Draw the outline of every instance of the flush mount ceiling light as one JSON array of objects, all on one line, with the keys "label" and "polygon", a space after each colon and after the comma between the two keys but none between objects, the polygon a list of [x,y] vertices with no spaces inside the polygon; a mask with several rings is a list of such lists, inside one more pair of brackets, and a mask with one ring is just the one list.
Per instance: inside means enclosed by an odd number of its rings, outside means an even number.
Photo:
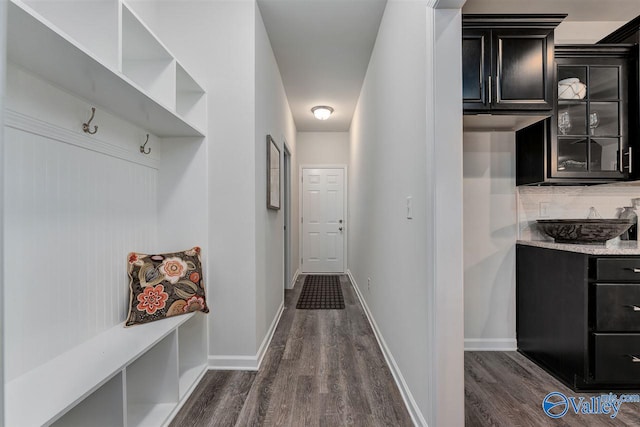
[{"label": "flush mount ceiling light", "polygon": [[311,110],[315,117],[319,120],[327,120],[335,110],[331,107],[327,106],[316,106],[311,109]]}]

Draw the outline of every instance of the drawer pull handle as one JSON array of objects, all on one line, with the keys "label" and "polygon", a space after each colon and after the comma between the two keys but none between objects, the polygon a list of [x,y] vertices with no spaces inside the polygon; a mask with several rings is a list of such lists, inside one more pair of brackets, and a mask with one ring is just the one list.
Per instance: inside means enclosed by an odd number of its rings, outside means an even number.
[{"label": "drawer pull handle", "polygon": [[632,268],[632,271],[635,273],[640,273],[640,268]]},{"label": "drawer pull handle", "polygon": [[640,357],[632,355],[629,355],[629,356],[631,359],[632,363],[640,363]]},{"label": "drawer pull handle", "polygon": [[626,305],[626,307],[627,307],[634,311],[635,312],[640,312],[640,306],[636,305]]}]

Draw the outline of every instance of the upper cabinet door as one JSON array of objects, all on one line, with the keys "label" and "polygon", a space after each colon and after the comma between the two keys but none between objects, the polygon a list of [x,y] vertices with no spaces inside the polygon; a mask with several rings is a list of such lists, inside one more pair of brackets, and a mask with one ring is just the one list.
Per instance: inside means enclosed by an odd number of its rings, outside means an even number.
[{"label": "upper cabinet door", "polygon": [[489,100],[488,81],[491,74],[491,30],[482,30],[470,29],[464,31],[462,42],[463,94],[464,109],[481,110],[485,110],[489,108]]},{"label": "upper cabinet door", "polygon": [[497,110],[551,110],[553,106],[553,87],[555,80],[554,76],[553,53],[554,48],[553,35],[553,30],[541,29],[501,29],[492,31],[492,43],[495,50],[493,57],[493,73],[495,81],[491,89],[493,90],[491,108]]},{"label": "upper cabinet door", "polygon": [[496,114],[551,114],[554,107],[553,99],[555,86],[554,49],[554,29],[567,15],[559,14],[463,14],[462,21],[463,104],[465,114],[491,113]]}]

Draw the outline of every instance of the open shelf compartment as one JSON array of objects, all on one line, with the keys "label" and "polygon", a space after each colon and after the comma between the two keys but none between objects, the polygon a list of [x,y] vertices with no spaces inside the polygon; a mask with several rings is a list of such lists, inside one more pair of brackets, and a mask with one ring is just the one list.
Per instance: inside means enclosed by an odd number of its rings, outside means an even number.
[{"label": "open shelf compartment", "polygon": [[86,427],[89,419],[92,427],[109,427],[126,426],[123,408],[123,401],[124,385],[122,372],[120,372],[112,378],[52,424],[51,427]]},{"label": "open shelf compartment", "polygon": [[128,427],[145,426],[153,427],[163,425],[176,406],[179,400],[177,358],[177,338],[175,330],[126,368],[126,381],[127,421]]},{"label": "open shelf compartment", "polygon": [[118,49],[119,31],[119,0],[94,0],[90,1],[74,0],[22,0],[22,3],[44,17],[61,32],[66,34],[86,50],[92,52],[99,61],[114,69],[119,69],[119,53]]},{"label": "open shelf compartment", "polygon": [[207,356],[206,316],[200,313],[196,313],[191,319],[183,324],[178,328],[178,347],[179,351],[178,355],[179,365],[179,390],[181,399],[195,386],[197,381],[207,368]]}]

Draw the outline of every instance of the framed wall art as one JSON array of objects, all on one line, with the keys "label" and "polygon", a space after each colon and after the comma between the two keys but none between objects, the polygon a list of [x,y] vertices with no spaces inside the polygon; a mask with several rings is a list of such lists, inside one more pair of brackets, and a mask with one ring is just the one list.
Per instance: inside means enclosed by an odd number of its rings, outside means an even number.
[{"label": "framed wall art", "polygon": [[271,136],[267,134],[267,209],[280,210],[280,150]]}]

